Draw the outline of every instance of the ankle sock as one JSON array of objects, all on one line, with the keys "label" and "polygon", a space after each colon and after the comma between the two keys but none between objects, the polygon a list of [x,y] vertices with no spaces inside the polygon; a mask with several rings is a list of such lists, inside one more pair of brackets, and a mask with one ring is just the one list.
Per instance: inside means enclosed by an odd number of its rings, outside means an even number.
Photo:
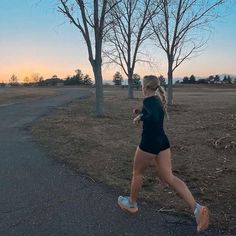
[{"label": "ankle sock", "polygon": [[138,203],[131,201],[131,198],[129,196],[128,200],[130,205],[133,206]]},{"label": "ankle sock", "polygon": [[196,201],[194,209],[194,213],[195,217],[197,217],[199,213],[199,211],[202,206],[198,203]]}]

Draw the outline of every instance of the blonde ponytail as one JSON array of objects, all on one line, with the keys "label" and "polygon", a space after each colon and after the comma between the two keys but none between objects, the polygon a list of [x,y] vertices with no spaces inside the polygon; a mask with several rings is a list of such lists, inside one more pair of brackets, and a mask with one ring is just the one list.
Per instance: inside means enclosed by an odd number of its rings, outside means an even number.
[{"label": "blonde ponytail", "polygon": [[160,79],[157,77],[153,75],[148,75],[143,77],[143,83],[144,87],[145,87],[154,91],[156,91],[156,95],[159,96],[160,100],[161,100],[164,112],[167,119],[169,119],[169,118],[167,110],[167,101],[165,93],[165,90],[160,85]]},{"label": "blonde ponytail", "polygon": [[159,85],[157,88],[156,92],[157,96],[158,94],[160,98],[161,99],[164,110],[164,112],[166,116],[167,120],[169,120],[169,118],[167,108],[167,103],[166,94],[164,88]]}]

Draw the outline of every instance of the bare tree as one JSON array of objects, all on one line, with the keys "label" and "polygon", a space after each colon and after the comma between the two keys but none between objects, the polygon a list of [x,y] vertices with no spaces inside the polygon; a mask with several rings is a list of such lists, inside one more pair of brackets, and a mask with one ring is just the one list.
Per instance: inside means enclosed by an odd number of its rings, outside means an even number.
[{"label": "bare tree", "polygon": [[9,84],[13,86],[19,85],[18,84],[18,79],[16,75],[14,73],[9,80]]},{"label": "bare tree", "polygon": [[118,3],[115,1],[108,9],[108,0],[70,0],[59,0],[60,4],[58,7],[59,11],[65,15],[74,26],[76,26],[81,33],[87,45],[89,61],[92,67],[94,73],[96,88],[96,112],[97,116],[104,116],[104,108],[103,87],[102,80],[103,82],[102,73],[102,49],[103,39],[106,32],[109,27],[109,23],[105,22],[106,16],[112,8],[114,6]]},{"label": "bare tree", "polygon": [[28,84],[29,84],[30,80],[30,79],[27,75],[23,80],[23,81],[25,85]]},{"label": "bare tree", "polygon": [[202,50],[208,39],[210,23],[218,17],[217,10],[225,1],[223,0],[161,0],[160,12],[151,23],[154,31],[155,39],[158,43],[159,47],[164,50],[167,56],[168,64],[168,104],[173,105],[173,73],[177,67],[179,67],[184,61]]},{"label": "bare tree", "polygon": [[133,99],[133,75],[136,63],[139,62],[149,62],[144,57],[144,53],[141,52],[141,47],[145,40],[149,39],[152,33],[147,27],[154,16],[157,12],[159,7],[158,0],[121,0],[112,10],[109,15],[110,24],[112,25],[112,30],[107,34],[106,41],[107,44],[104,53],[107,58],[109,63],[111,62],[116,64],[121,67],[128,78],[128,86],[129,84],[128,97]]},{"label": "bare tree", "polygon": [[37,73],[35,73],[31,75],[31,81],[36,84],[38,83],[40,79],[40,75]]}]

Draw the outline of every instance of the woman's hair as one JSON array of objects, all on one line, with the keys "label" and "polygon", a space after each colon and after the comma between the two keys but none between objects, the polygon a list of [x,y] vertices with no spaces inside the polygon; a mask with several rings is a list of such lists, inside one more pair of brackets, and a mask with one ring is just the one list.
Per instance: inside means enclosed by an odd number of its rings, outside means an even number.
[{"label": "woman's hair", "polygon": [[153,75],[146,75],[148,76],[144,76],[143,81],[143,86],[148,89],[155,91],[156,91],[156,93],[160,98],[161,99],[165,114],[168,119],[167,105],[167,101],[165,91],[160,85],[160,81],[159,78]]}]

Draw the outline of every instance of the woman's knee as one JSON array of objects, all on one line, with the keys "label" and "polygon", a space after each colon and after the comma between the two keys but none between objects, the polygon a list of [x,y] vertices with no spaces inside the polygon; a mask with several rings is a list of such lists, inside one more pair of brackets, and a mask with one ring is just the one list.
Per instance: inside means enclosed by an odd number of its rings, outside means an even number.
[{"label": "woman's knee", "polygon": [[133,170],[133,178],[137,178],[141,177],[142,178],[144,174],[144,171],[138,170]]},{"label": "woman's knee", "polygon": [[175,176],[171,173],[168,174],[162,177],[163,180],[167,185],[172,186],[174,185]]}]

